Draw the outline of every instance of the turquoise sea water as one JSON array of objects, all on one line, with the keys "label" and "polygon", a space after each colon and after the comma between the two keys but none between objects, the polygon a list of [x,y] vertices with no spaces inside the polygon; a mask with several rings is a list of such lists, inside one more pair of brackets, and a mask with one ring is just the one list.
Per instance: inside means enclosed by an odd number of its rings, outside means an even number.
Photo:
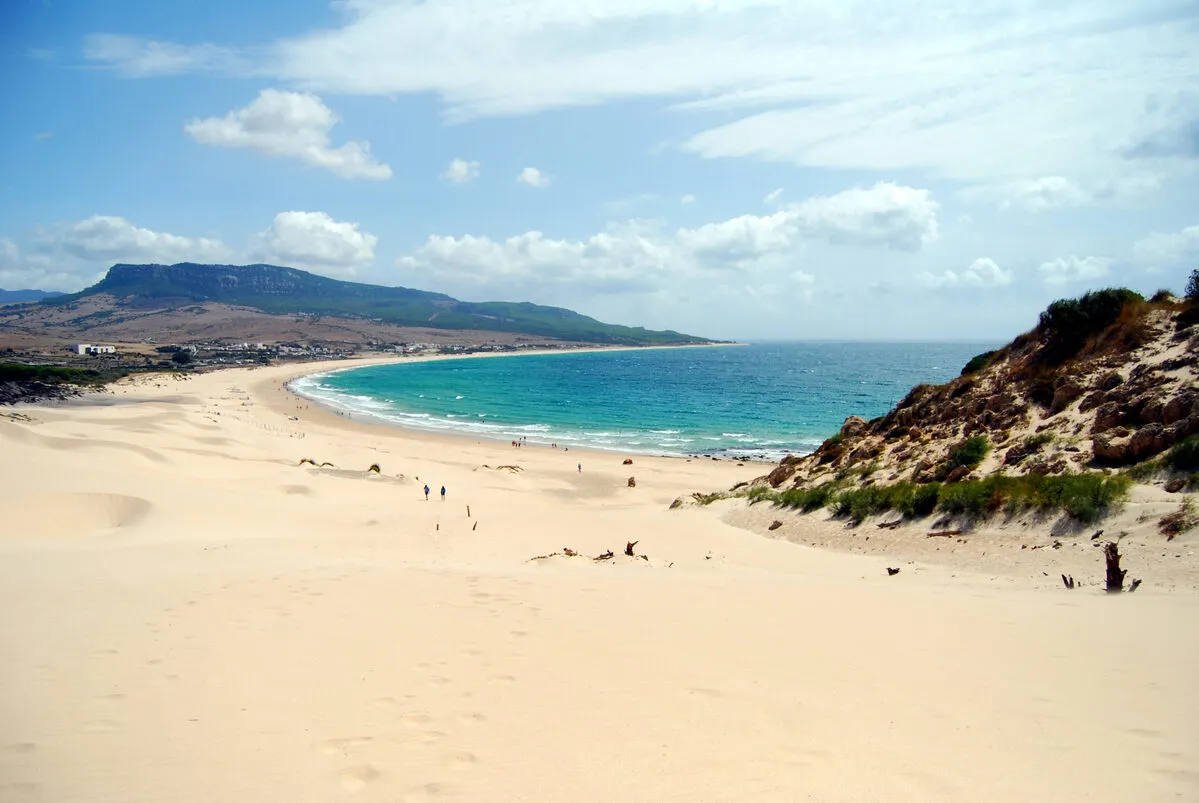
[{"label": "turquoise sea water", "polygon": [[805,342],[705,348],[664,349],[470,358],[357,368],[306,377],[291,383],[295,392],[340,410],[409,427],[507,441],[525,437],[529,442],[664,455],[706,455],[776,460],[786,453],[808,453],[836,431],[849,414],[869,419],[885,413],[916,384],[950,380],[973,355],[994,347],[986,343],[851,343]]}]

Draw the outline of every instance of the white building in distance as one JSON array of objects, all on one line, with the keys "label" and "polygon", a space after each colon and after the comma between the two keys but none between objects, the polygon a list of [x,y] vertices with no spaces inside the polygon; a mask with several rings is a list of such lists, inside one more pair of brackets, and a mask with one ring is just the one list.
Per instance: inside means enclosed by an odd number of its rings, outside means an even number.
[{"label": "white building in distance", "polygon": [[70,347],[75,352],[80,355],[95,356],[103,354],[115,354],[116,350],[115,346],[105,345],[81,344],[76,344]]}]

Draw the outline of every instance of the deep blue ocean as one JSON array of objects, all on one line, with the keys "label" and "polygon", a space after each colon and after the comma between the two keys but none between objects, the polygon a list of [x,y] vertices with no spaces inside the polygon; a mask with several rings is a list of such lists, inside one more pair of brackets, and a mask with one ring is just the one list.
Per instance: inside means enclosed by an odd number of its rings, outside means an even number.
[{"label": "deep blue ocean", "polygon": [[915,384],[943,382],[957,375],[971,357],[996,346],[988,343],[873,343],[803,342],[724,347],[542,354],[454,359],[348,369],[306,377],[291,383],[296,392],[339,410],[408,427],[506,441],[524,437],[528,442],[664,455],[700,455],[776,460],[786,453],[808,453],[836,431],[849,414],[869,419],[889,411]]}]

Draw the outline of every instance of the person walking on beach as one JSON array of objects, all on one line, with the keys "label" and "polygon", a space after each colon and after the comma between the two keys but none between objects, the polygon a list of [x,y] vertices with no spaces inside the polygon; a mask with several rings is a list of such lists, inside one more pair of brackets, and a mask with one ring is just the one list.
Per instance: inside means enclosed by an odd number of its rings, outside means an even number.
[{"label": "person walking on beach", "polygon": [[443,503],[445,501],[446,493],[446,489],[444,485],[440,489],[441,499]]},{"label": "person walking on beach", "polygon": [[578,466],[578,472],[581,473],[581,463],[579,463]]},{"label": "person walking on beach", "polygon": [[424,493],[426,500],[427,501],[428,501],[430,490],[429,486],[426,484],[424,487]]}]

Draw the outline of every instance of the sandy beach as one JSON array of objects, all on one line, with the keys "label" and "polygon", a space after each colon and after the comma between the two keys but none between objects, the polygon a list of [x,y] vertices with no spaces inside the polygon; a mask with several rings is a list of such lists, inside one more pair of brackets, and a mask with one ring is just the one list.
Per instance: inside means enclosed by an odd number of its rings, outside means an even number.
[{"label": "sandy beach", "polygon": [[[1099,550],[1067,545],[1071,569],[1088,583],[1072,592],[1014,546],[997,565],[975,548],[916,554],[894,549],[825,550],[791,513],[744,509],[739,501],[669,509],[675,498],[721,489],[765,473],[761,465],[526,447],[405,431],[347,419],[291,395],[283,383],[320,365],[139,378],[78,404],[0,409],[0,801],[1178,801],[1199,799],[1199,601],[1192,559],[1165,557],[1129,566],[1147,582],[1134,596],[1102,594]],[[788,519],[779,537],[764,537],[766,518]],[[1192,534],[1171,544],[1171,553],[1194,555]]]}]

